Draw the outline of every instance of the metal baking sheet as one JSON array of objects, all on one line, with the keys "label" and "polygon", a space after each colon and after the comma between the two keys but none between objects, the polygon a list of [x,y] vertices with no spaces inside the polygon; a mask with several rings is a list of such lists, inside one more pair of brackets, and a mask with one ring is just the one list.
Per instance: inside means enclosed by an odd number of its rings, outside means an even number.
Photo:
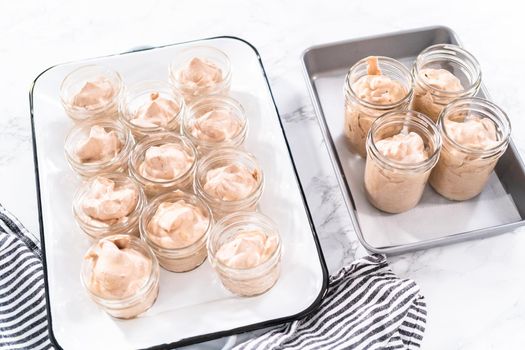
[{"label": "metal baking sheet", "polygon": [[[508,232],[525,223],[525,168],[512,139],[507,150],[500,160],[486,187],[480,196],[466,202],[452,202],[441,197],[427,185],[421,201],[416,208],[401,214],[386,214],[371,206],[366,199],[363,187],[363,178],[365,161],[348,151],[343,132],[344,106],[343,83],[348,69],[359,60],[370,55],[382,55],[398,59],[410,68],[419,52],[431,45],[441,43],[461,44],[457,35],[447,27],[438,26],[333,43],[311,47],[304,52],[302,60],[305,75],[314,107],[345,202],[359,240],[367,250],[378,253],[395,254]],[[482,86],[478,96],[489,98],[486,89]]]},{"label": "metal baking sheet", "polygon": [[[218,37],[64,64],[52,67],[40,74],[34,82],[30,95],[30,101],[41,238],[44,255],[44,272],[50,335],[57,348],[73,349],[100,349],[171,348],[277,324],[305,316],[319,305],[327,287],[327,270],[311,218],[261,61],[256,49],[246,41],[232,37]],[[80,283],[80,269],[82,257],[91,243],[75,224],[71,210],[73,195],[81,180],[68,168],[63,149],[65,135],[73,123],[66,115],[59,101],[58,93],[60,84],[65,75],[81,65],[96,63],[106,65],[120,72],[126,84],[146,79],[168,79],[168,65],[179,52],[189,45],[209,45],[221,49],[230,57],[232,64],[232,95],[245,107],[250,127],[244,147],[256,156],[265,174],[265,188],[259,204],[260,211],[271,217],[278,225],[282,237],[283,253],[281,264],[281,277],[270,291],[260,296],[245,298],[233,295],[224,289],[208,261],[193,271],[185,273],[172,273],[162,269],[160,277],[160,293],[154,306],[138,318],[127,320],[113,319],[90,300]]]}]

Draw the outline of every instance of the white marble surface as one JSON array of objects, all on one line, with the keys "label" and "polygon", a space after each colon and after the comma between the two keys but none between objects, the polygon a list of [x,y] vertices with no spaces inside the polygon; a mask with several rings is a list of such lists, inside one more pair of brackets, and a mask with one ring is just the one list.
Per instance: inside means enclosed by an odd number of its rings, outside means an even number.
[{"label": "white marble surface", "polygon": [[[0,92],[0,203],[13,212],[34,233],[38,228],[29,119],[28,88],[38,73],[49,66],[62,62],[125,51],[139,45],[158,45],[218,35],[235,35],[251,41],[258,49],[263,59],[312,211],[329,268],[333,271],[365,253],[356,238],[341,197],[307,93],[299,62],[301,52],[311,45],[398,30],[440,24],[452,27],[459,35],[466,47],[476,55],[482,66],[485,82],[494,100],[508,112],[513,123],[513,137],[520,150],[525,150],[525,124],[520,114],[525,108],[525,74],[522,68],[525,55],[524,24],[517,2],[500,0],[481,5],[476,1],[440,1],[438,7],[422,1],[350,1],[346,0],[317,2],[311,1],[163,1],[135,2],[34,0],[3,3],[0,9]],[[525,232],[518,231],[496,237],[398,256],[390,259],[393,268],[400,276],[413,278],[420,284],[429,306],[429,318],[423,349],[515,349],[525,342],[525,253]],[[221,346],[226,340],[208,343],[211,348]]]}]

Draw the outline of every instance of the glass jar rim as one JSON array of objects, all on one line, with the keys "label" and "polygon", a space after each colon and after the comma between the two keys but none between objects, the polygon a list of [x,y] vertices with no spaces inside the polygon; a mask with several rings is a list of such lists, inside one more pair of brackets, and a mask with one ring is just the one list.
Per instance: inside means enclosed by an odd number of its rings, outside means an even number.
[{"label": "glass jar rim", "polygon": [[[259,192],[264,185],[264,174],[258,163],[256,158],[253,154],[231,147],[227,147],[215,150],[200,159],[197,163],[197,172],[194,183],[195,192],[206,201],[216,204],[230,206],[237,206],[242,205],[246,202],[250,202],[252,195]],[[206,173],[210,170],[212,165],[223,160],[235,160],[240,157],[243,158],[254,164],[258,174],[257,185],[247,197],[238,200],[226,201],[222,200],[210,195],[205,191],[199,175],[202,171],[206,171]]]},{"label": "glass jar rim", "polygon": [[[127,216],[130,216],[137,213],[147,201],[143,190],[140,185],[129,176],[123,173],[113,172],[115,173],[104,173],[98,174],[88,179],[77,191],[74,196],[73,204],[73,212],[74,216],[79,218],[81,217],[76,204],[87,194],[87,192],[95,180],[101,177],[111,179],[111,180],[116,179],[127,181],[134,186],[138,194],[137,202],[132,212]],[[82,221],[82,226],[94,231],[100,231],[122,229],[128,227],[138,220],[141,213],[139,212],[135,219],[131,221],[121,222],[105,227],[98,226]],[[92,238],[96,239],[98,238],[94,237]]]},{"label": "glass jar rim", "polygon": [[90,296],[94,297],[97,300],[103,301],[105,305],[120,309],[118,306],[121,304],[133,304],[139,302],[150,289],[155,286],[155,282],[159,277],[160,269],[157,257],[149,246],[144,241],[137,237],[123,234],[117,234],[104,237],[92,244],[87,252],[89,252],[102,241],[111,240],[116,240],[124,238],[129,239],[132,243],[141,247],[147,254],[146,258],[151,259],[152,265],[151,273],[145,283],[140,288],[135,295],[132,295],[126,298],[107,298],[99,295],[92,291],[84,277],[84,264],[86,263],[85,258],[82,263],[81,274],[81,283],[88,292]]},{"label": "glass jar rim", "polygon": [[[506,113],[498,106],[489,100],[477,97],[464,97],[453,100],[445,107],[438,118],[438,126],[442,134],[446,139],[449,142],[464,153],[476,154],[482,156],[489,156],[493,154],[497,154],[501,149],[506,147],[511,133],[511,122]],[[462,110],[471,109],[466,107],[472,105],[472,104],[487,108],[490,112],[490,116],[488,116],[498,129],[503,129],[504,133],[503,137],[499,140],[498,144],[493,147],[486,149],[478,149],[462,145],[454,140],[448,133],[444,122],[444,118],[453,113],[463,106],[465,106]]]},{"label": "glass jar rim", "polygon": [[[129,130],[127,130],[118,120],[112,120],[95,119],[89,120],[82,121],[74,125],[69,131],[66,137],[65,143],[66,145],[65,149],[66,159],[79,168],[82,168],[88,170],[94,170],[111,165],[116,162],[124,159],[131,150],[134,142],[133,138]],[[106,128],[106,127],[117,131],[123,138],[123,146],[119,152],[115,156],[108,160],[104,161],[89,162],[83,163],[78,161],[69,151],[68,145],[73,137],[84,129],[87,129],[97,125]]]},{"label": "glass jar rim", "polygon": [[403,104],[410,100],[413,94],[413,78],[409,69],[399,61],[390,57],[384,56],[373,56],[377,58],[379,63],[389,65],[401,71],[407,78],[409,82],[406,95],[401,99],[395,102],[386,104],[377,103],[371,102],[358,98],[356,93],[352,87],[351,74],[359,66],[368,63],[369,56],[366,57],[361,59],[350,68],[345,78],[345,88],[347,92],[356,97],[361,104],[368,108],[382,110],[388,110],[394,108]]},{"label": "glass jar rim", "polygon": [[[129,160],[129,166],[130,172],[135,179],[142,183],[149,183],[165,185],[177,182],[184,178],[196,168],[198,155],[195,147],[191,141],[187,137],[171,132],[160,132],[145,138],[136,143],[132,151]],[[142,175],[137,168],[139,164],[135,164],[138,159],[142,157],[150,147],[166,144],[170,143],[180,143],[191,150],[191,156],[193,157],[193,161],[190,167],[183,173],[178,176],[174,179],[165,180],[163,179],[152,179]],[[170,142],[170,140],[176,140],[176,142]]]},{"label": "glass jar rim", "polygon": [[[275,222],[267,216],[258,212],[251,212],[239,211],[225,216],[216,223],[211,232],[207,243],[208,255],[212,263],[220,267],[224,271],[236,273],[237,272],[253,272],[264,271],[267,267],[272,265],[275,258],[281,255],[282,245],[282,239]],[[244,224],[251,219],[248,223],[253,224],[253,220],[261,222],[273,231],[278,239],[278,243],[276,248],[268,258],[268,259],[256,266],[248,268],[235,268],[227,266],[217,259],[215,257],[217,248],[213,246],[216,242],[213,240],[226,232]],[[231,219],[232,223],[226,223]],[[259,224],[256,226],[263,226]]]},{"label": "glass jar rim", "polygon": [[[394,111],[388,112],[382,115],[373,122],[367,137],[367,147],[375,158],[382,164],[400,171],[412,171],[422,169],[431,168],[438,159],[442,145],[442,141],[440,133],[434,122],[430,118],[424,114],[413,110],[406,110],[404,111]],[[432,130],[433,135],[429,135],[429,138],[433,140],[434,146],[432,154],[426,159],[422,161],[408,164],[391,159],[383,155],[379,150],[374,139],[373,134],[380,128],[390,124],[406,123],[408,121],[413,123],[422,130],[428,130],[427,127]]]},{"label": "glass jar rim", "polygon": [[101,105],[89,110],[89,114],[94,114],[99,113],[109,108],[119,102],[118,100],[124,86],[122,77],[118,72],[104,65],[96,64],[87,64],[79,67],[68,73],[62,81],[59,88],[60,94],[60,99],[63,105],[69,109],[78,112],[86,112],[86,108],[70,105],[70,101],[66,100],[64,95],[66,90],[68,86],[69,80],[73,79],[76,74],[86,71],[90,69],[96,69],[104,72],[103,76],[108,77],[115,81],[112,83],[117,83],[117,89],[111,102],[107,104]]},{"label": "glass jar rim", "polygon": [[[161,80],[155,80],[145,80],[134,83],[128,86],[123,89],[123,95],[124,95],[119,104],[119,110],[120,118],[125,125],[130,128],[136,129],[142,132],[150,133],[157,132],[162,132],[164,131],[169,132],[170,130],[164,127],[160,126],[147,127],[134,124],[129,120],[130,112],[127,107],[130,101],[127,96],[131,91],[133,89],[137,89],[142,88],[144,89],[136,94],[140,96],[140,95],[148,92],[148,90],[160,90],[162,89],[166,92],[172,95],[173,99],[179,107],[177,114],[170,118],[167,124],[172,123],[173,121],[182,119],[186,110],[186,105],[183,96],[177,91],[173,89],[169,83]],[[148,86],[152,86],[149,89]],[[137,99],[137,96],[133,97]]]},{"label": "glass jar rim", "polygon": [[[420,83],[424,86],[426,90],[435,91],[440,95],[445,96],[466,96],[471,94],[479,88],[482,78],[482,74],[479,63],[473,54],[457,45],[451,44],[436,44],[428,47],[419,53],[413,65],[413,72],[415,83]],[[453,54],[456,58],[458,53],[465,56],[467,60],[458,58],[456,59],[467,63],[475,72],[475,78],[468,88],[463,88],[463,90],[455,91],[449,91],[434,87],[430,85],[422,79],[418,79],[419,73],[423,67],[424,63],[423,60],[436,55],[441,55],[444,54]]]},{"label": "glass jar rim", "polygon": [[242,123],[241,127],[237,133],[231,137],[230,141],[242,136],[246,134],[248,126],[248,121],[245,110],[241,103],[232,97],[218,94],[211,95],[198,96],[188,107],[188,112],[184,117],[182,121],[182,126],[183,134],[196,144],[202,145],[205,147],[214,147],[223,144],[226,140],[218,141],[204,140],[193,136],[191,133],[187,131],[187,123],[194,118],[195,114],[201,111],[201,109],[212,106],[227,106],[232,107],[236,110],[236,114],[241,122]]},{"label": "glass jar rim", "polygon": [[[179,255],[194,247],[199,247],[206,244],[206,240],[202,239],[207,237],[208,232],[213,228],[213,215],[211,210],[207,204],[200,198],[194,194],[179,190],[169,192],[160,194],[152,199],[142,213],[140,220],[140,231],[142,239],[156,252],[163,256]],[[196,241],[186,246],[175,248],[166,248],[152,241],[149,237],[149,232],[147,228],[147,225],[158,208],[159,205],[169,201],[178,200],[181,199],[189,199],[200,204],[200,209],[204,209],[208,219],[208,223],[205,231]],[[177,256],[173,256],[173,258],[180,258]]]}]

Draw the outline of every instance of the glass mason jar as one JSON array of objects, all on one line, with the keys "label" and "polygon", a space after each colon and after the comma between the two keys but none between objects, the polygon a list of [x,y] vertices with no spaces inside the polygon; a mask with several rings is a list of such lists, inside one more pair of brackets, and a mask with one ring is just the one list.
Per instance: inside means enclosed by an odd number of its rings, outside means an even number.
[{"label": "glass mason jar", "polygon": [[[436,123],[439,116],[444,107],[455,99],[463,97],[475,96],[480,86],[482,76],[479,64],[475,57],[467,51],[456,45],[448,44],[438,44],[429,47],[422,51],[417,57],[412,70],[414,79],[414,96],[412,101],[411,108],[428,116]],[[453,74],[461,83],[463,89],[454,91],[439,88],[434,85],[430,84],[424,75],[423,69],[443,69]]]},{"label": "glass mason jar", "polygon": [[[280,274],[282,243],[275,223],[267,217],[259,213],[253,212],[238,212],[229,215],[218,221],[212,230],[208,242],[208,255],[210,263],[218,275],[224,287],[233,293],[242,296],[254,296],[264,293],[273,287],[279,278]],[[267,238],[271,238],[276,239],[276,247],[267,260],[253,267],[243,268],[237,268],[229,266],[217,258],[217,253],[223,245],[234,239],[241,233],[255,231],[263,232]]]},{"label": "glass mason jar", "polygon": [[[90,239],[97,240],[106,236],[118,234],[124,234],[133,235],[138,237],[139,229],[139,218],[146,203],[146,199],[142,190],[138,184],[125,174],[119,173],[111,173],[109,174],[103,174],[92,177],[81,186],[76,193],[73,200],[73,212],[75,220],[84,233],[88,235]],[[136,192],[136,202],[133,206],[132,210],[124,216],[107,220],[102,220],[92,217],[85,211],[83,206],[87,198],[94,194],[93,192],[97,190],[97,184],[100,180],[104,181],[109,180],[115,184],[115,190],[129,189]],[[115,210],[116,208],[112,206],[110,210]],[[103,206],[99,206],[100,211]],[[119,203],[121,206],[125,203]],[[108,215],[112,215],[109,211]]]},{"label": "glass mason jar", "polygon": [[[140,219],[140,228],[141,236],[153,250],[159,261],[160,265],[168,271],[177,272],[186,272],[194,269],[201,265],[205,260],[207,256],[206,242],[210,231],[213,225],[213,217],[210,209],[203,201],[193,194],[188,193],[177,190],[156,197],[150,202]],[[206,229],[195,241],[189,245],[175,248],[163,246],[158,240],[154,238],[154,234],[150,231],[149,226],[160,205],[167,202],[174,203],[181,200],[185,201],[200,213],[207,221]],[[185,226],[181,222],[180,226]]]},{"label": "glass mason jar", "polygon": [[[438,160],[441,147],[441,137],[436,125],[427,117],[420,113],[412,111],[395,111],[386,114],[374,122],[367,138],[367,155],[364,181],[367,198],[372,205],[385,212],[392,213],[400,213],[408,210],[416,206],[420,200],[432,168],[434,167]],[[391,159],[382,154],[377,147],[377,142],[401,133],[409,133],[416,132],[423,140],[424,150],[429,158],[415,163],[406,163]]]},{"label": "glass mason jar", "polygon": [[[252,154],[239,150],[231,148],[224,148],[210,153],[198,161],[194,186],[195,193],[207,203],[211,209],[216,221],[228,214],[240,211],[255,211],[258,202],[263,192],[264,182],[263,173],[258,164],[257,160]],[[256,183],[251,192],[244,198],[233,200],[224,200],[213,195],[205,190],[208,172],[223,167],[229,166],[234,165],[247,169],[250,175],[255,179]],[[226,184],[226,188],[231,188],[230,184]]]},{"label": "glass mason jar", "polygon": [[[126,235],[114,235],[103,238],[92,245],[87,252],[84,258],[81,269],[81,281],[88,293],[91,299],[100,306],[110,315],[117,318],[128,319],[136,317],[148,310],[155,303],[159,290],[159,284],[160,268],[156,256],[143,240],[137,237]],[[102,243],[109,241],[116,245],[120,249],[128,249],[139,253],[147,259],[151,260],[151,270],[145,282],[133,295],[122,297],[122,298],[106,294],[102,295],[93,284],[93,277],[94,259],[90,259],[91,255],[96,254],[96,250],[100,247]],[[125,267],[119,266],[120,270]]]},{"label": "glass mason jar", "polygon": [[[185,100],[188,105],[197,97],[216,94],[225,95],[229,93],[231,82],[231,65],[229,57],[222,51],[216,48],[208,46],[194,46],[182,50],[177,54],[175,59],[171,63],[169,67],[169,73],[170,81],[174,88],[182,94]],[[202,83],[202,72],[193,72],[190,64],[195,59],[199,59],[201,63],[204,62],[212,65],[220,71],[214,70],[213,72],[220,76],[212,82],[209,81]]]},{"label": "glass mason jar", "polygon": [[[212,96],[207,96],[197,99],[189,106],[189,110],[187,115],[184,119],[182,127],[183,134],[191,140],[198,150],[199,154],[204,155],[218,148],[225,147],[232,147],[237,148],[242,145],[246,137],[248,126],[248,121],[246,117],[244,109],[240,103],[231,97],[216,95]],[[210,123],[211,130],[200,130],[206,126],[206,122],[203,123],[201,118],[211,111],[216,111],[220,113],[228,113],[234,122],[229,125],[224,125],[227,123]],[[227,133],[226,127],[236,127],[238,130],[228,133],[232,135],[225,138],[224,134],[216,135],[221,131]]]},{"label": "glass mason jar", "polygon": [[[168,82],[151,80],[152,81],[144,81],[130,85],[125,89],[120,105],[120,116],[122,123],[128,127],[137,141],[146,136],[163,131],[171,131],[176,133],[180,133],[180,125],[186,110],[183,96],[173,90]],[[144,109],[155,99],[165,99],[173,102],[178,108],[171,117],[166,121],[166,125],[148,126],[135,124],[132,120],[140,116],[141,112],[148,112]]]},{"label": "glass mason jar", "polygon": [[412,86],[412,77],[410,71],[400,62],[394,59],[388,57],[378,56],[378,64],[380,67],[382,75],[386,76],[399,83],[404,87],[406,94],[403,98],[395,102],[387,104],[382,104],[369,102],[362,98],[360,98],[355,90],[355,83],[361,78],[368,75],[368,57],[361,60],[351,67],[346,76],[344,88],[345,103],[344,132],[351,149],[362,157],[366,157],[366,138],[372,124],[376,119],[387,112],[404,110],[408,108],[413,91]]},{"label": "glass mason jar", "polygon": [[[123,172],[127,171],[129,155],[134,144],[133,138],[129,131],[117,120],[100,120],[99,119],[85,121],[77,124],[71,129],[66,137],[65,144],[65,156],[71,168],[80,175],[84,177],[91,177],[98,174],[116,172]],[[115,132],[120,144],[120,150],[114,156],[109,159],[104,159],[92,161],[83,161],[78,157],[77,153],[80,142],[87,140],[90,134],[91,130],[94,126],[102,127],[106,133]]]},{"label": "glass mason jar", "polygon": [[[118,109],[119,101],[123,87],[123,83],[120,75],[115,71],[107,67],[99,65],[87,65],[76,69],[67,75],[62,82],[60,88],[60,100],[68,116],[77,121],[102,118],[115,119],[118,117]],[[111,87],[109,91],[101,91],[101,89],[94,89],[93,94],[103,94],[96,103],[86,105],[76,100],[77,95],[85,88],[87,83],[100,84],[105,88]]]},{"label": "glass mason jar", "polygon": [[[511,128],[510,121],[504,111],[489,101],[479,98],[470,97],[455,100],[446,107],[441,114],[437,125],[442,135],[443,143],[440,158],[430,177],[430,184],[436,191],[447,199],[459,201],[470,199],[478,195],[484,188],[497,162],[507,148],[510,136]],[[489,148],[476,148],[466,144],[461,144],[452,138],[447,126],[448,121],[459,123],[465,122],[466,116],[474,115],[483,119],[487,118],[494,124],[496,139]]]},{"label": "glass mason jar", "polygon": [[[147,196],[150,198],[160,194],[178,189],[183,190],[192,190],[197,160],[197,152],[193,144],[186,137],[172,133],[159,133],[143,139],[136,144],[131,153],[129,160],[129,166],[130,174],[137,182],[141,184]],[[170,179],[164,179],[156,178],[146,175],[141,171],[141,167],[145,160],[146,152],[152,147],[159,147],[167,144],[175,144],[184,152],[188,160],[192,164],[188,164],[187,168],[175,177]]]}]

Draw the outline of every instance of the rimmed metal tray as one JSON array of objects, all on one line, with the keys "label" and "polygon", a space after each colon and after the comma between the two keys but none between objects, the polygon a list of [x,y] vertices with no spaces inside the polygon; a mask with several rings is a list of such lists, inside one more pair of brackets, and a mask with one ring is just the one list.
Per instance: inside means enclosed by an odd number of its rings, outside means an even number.
[{"label": "rimmed metal tray", "polygon": [[[419,52],[431,45],[439,43],[461,44],[457,36],[450,28],[438,26],[315,46],[307,49],[302,56],[304,72],[314,107],[345,202],[359,240],[368,251],[389,254],[396,254],[507,232],[524,224],[525,204],[525,168],[512,139],[507,150],[500,160],[486,187],[480,196],[466,202],[452,202],[441,197],[428,186],[418,206],[408,212],[394,215],[381,212],[370,205],[366,199],[363,187],[364,160],[348,151],[343,132],[344,108],[343,83],[348,69],[359,60],[370,55],[382,55],[398,59],[410,68]],[[478,95],[489,98],[486,90],[483,86]]]},{"label": "rimmed metal tray", "polygon": [[[243,40],[232,37],[219,37],[58,65],[50,68],[37,76],[30,94],[31,115],[42,245],[44,252],[44,272],[50,335],[56,347],[70,349],[99,349],[170,348],[272,325],[302,317],[318,306],[327,288],[327,271],[311,218],[259,55],[253,46]],[[73,194],[81,182],[68,167],[64,155],[64,137],[73,123],[66,115],[59,101],[59,86],[65,75],[77,67],[87,64],[104,64],[120,72],[126,84],[147,79],[168,79],[168,64],[180,50],[190,45],[209,45],[221,49],[230,57],[232,64],[232,94],[245,108],[250,128],[245,144],[246,149],[256,156],[265,174],[265,189],[258,208],[277,223],[283,241],[282,274],[276,285],[268,292],[260,296],[248,298],[234,296],[223,288],[208,262],[188,273],[170,273],[162,269],[160,279],[160,294],[154,306],[140,317],[130,320],[118,320],[110,317],[89,299],[80,282],[80,269],[82,258],[90,244],[75,224],[71,209]]]}]

